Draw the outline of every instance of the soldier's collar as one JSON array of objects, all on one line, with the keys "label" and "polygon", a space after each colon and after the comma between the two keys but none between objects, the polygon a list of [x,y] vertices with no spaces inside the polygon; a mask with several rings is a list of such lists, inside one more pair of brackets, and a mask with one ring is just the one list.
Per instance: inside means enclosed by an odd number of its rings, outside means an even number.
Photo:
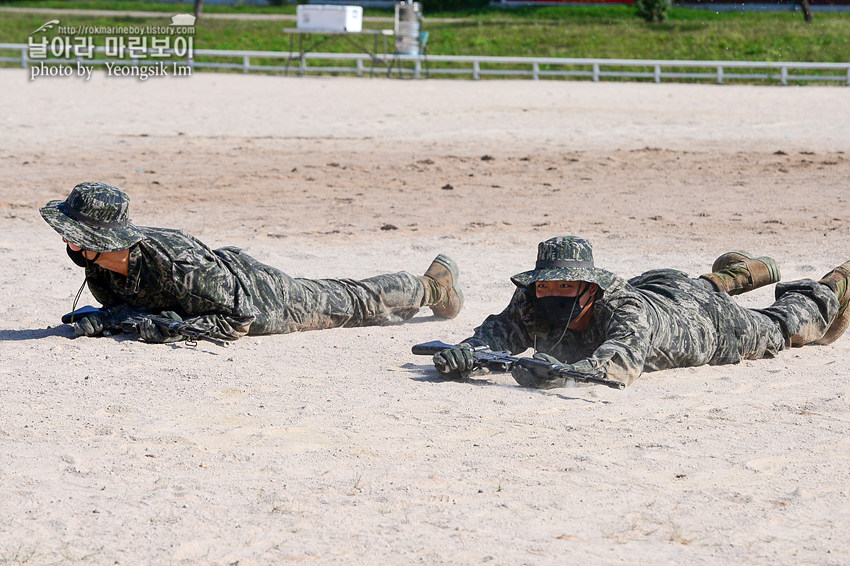
[{"label": "soldier's collar", "polygon": [[127,278],[124,293],[129,295],[138,293],[140,281],[141,263],[141,258],[142,254],[138,242],[130,248],[129,252]]}]

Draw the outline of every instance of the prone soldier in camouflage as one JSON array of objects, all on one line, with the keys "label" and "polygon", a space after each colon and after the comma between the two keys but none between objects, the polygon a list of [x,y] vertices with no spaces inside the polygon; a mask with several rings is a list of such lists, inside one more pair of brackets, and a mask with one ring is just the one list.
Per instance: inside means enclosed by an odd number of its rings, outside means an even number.
[{"label": "prone soldier in camouflage", "polygon": [[[499,314],[491,315],[459,346],[439,352],[433,357],[436,370],[449,377],[465,377],[474,365],[470,347],[486,346],[493,350],[520,353],[532,346],[535,358],[563,364],[578,372],[600,373],[629,385],[645,371],[710,364],[727,364],[773,356],[785,348],[810,344],[830,344],[843,334],[850,322],[848,282],[850,275],[850,260],[831,271],[819,281],[809,279],[777,284],[774,303],[765,309],[744,309],[729,297],[780,280],[779,266],[769,257],[755,257],[745,252],[729,252],[717,258],[710,273],[695,279],[672,269],[652,270],[628,281],[594,266],[591,243],[575,236],[555,237],[539,244],[536,268],[511,277],[517,288],[507,308]],[[563,386],[567,380],[535,377],[521,367],[511,372],[520,385],[545,389]]]},{"label": "prone soldier in camouflage", "polygon": [[[212,331],[213,336],[231,341],[245,335],[281,333],[328,328],[391,324],[410,319],[423,306],[429,306],[436,317],[455,318],[463,305],[463,295],[458,283],[458,268],[452,258],[439,254],[422,277],[402,272],[363,279],[327,279],[313,280],[294,278],[255,259],[233,246],[214,250],[180,230],[136,226],[129,221],[129,198],[120,190],[103,182],[78,184],[65,201],[52,201],[40,210],[43,217],[64,239],[70,259],[86,270],[86,281],[93,296],[107,308],[125,305],[164,315]],[[150,342],[169,342],[183,339],[148,321],[138,329],[142,338]],[[104,321],[99,315],[89,315],[75,322],[75,334],[93,336],[103,333]]]}]

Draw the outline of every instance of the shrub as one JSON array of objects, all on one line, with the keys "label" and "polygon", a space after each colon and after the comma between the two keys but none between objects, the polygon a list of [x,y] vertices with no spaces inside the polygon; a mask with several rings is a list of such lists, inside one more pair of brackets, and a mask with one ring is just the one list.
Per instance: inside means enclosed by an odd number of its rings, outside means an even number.
[{"label": "shrub", "polygon": [[635,0],[634,4],[636,8],[638,16],[650,23],[657,22],[663,22],[666,18],[669,10],[672,4],[671,0]]}]

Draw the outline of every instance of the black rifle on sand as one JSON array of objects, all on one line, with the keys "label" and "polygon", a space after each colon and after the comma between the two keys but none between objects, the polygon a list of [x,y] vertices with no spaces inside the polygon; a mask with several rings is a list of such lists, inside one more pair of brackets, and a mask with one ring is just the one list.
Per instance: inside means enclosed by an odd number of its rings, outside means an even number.
[{"label": "black rifle on sand", "polygon": [[228,346],[231,342],[210,335],[210,331],[195,327],[185,322],[123,306],[106,309],[89,306],[85,306],[63,316],[61,320],[66,324],[70,324],[88,315],[95,314],[103,315],[105,334],[109,332],[138,332],[138,326],[143,319],[148,319],[160,328],[167,329],[178,335],[185,337],[188,345],[193,346],[200,340],[211,342],[220,346]]},{"label": "black rifle on sand", "polygon": [[[503,351],[493,351],[485,346],[480,346],[472,349],[475,364],[473,369],[484,367],[491,371],[510,372],[516,365],[524,368],[539,378],[556,378],[561,377],[571,379],[578,382],[584,382],[602,385],[616,389],[624,389],[625,385],[621,382],[607,379],[598,374],[592,374],[575,371],[561,365],[531,358],[513,356]],[[412,353],[418,355],[433,355],[445,349],[457,347],[440,341],[432,341],[412,346]]]}]

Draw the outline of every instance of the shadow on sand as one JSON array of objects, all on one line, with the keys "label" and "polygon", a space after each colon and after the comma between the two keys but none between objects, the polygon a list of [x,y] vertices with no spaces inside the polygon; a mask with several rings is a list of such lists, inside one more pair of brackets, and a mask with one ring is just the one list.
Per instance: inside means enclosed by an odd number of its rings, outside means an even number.
[{"label": "shadow on sand", "polygon": [[0,330],[0,340],[18,341],[27,340],[35,340],[55,336],[65,337],[70,339],[74,338],[74,333],[73,328],[67,325],[52,327],[42,329],[26,329]]}]

